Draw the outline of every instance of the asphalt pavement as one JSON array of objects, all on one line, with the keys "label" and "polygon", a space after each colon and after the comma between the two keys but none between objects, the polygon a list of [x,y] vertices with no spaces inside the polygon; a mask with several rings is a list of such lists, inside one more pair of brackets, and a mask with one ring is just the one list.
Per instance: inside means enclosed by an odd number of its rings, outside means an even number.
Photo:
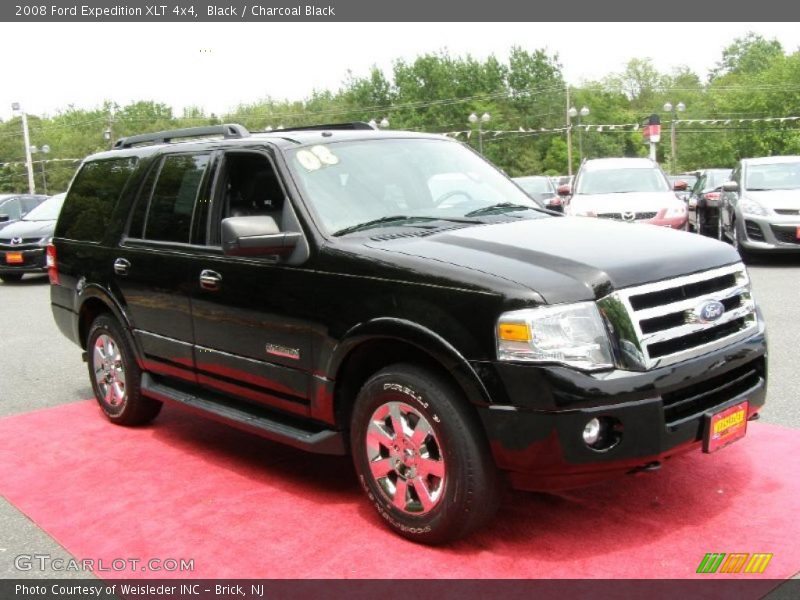
[{"label": "asphalt pavement", "polygon": [[[46,276],[27,276],[19,283],[0,283],[0,349],[0,417],[46,408],[92,398],[86,365],[82,362],[80,349],[61,335],[53,321],[49,304],[49,285]],[[767,320],[769,347],[769,379],[767,403],[762,415],[763,421],[800,429],[800,370],[796,364],[800,326],[800,257],[769,257],[749,266],[754,295]],[[63,548],[4,499],[0,499],[0,578],[30,576],[43,577],[86,576],[73,573],[21,573],[14,568],[14,557],[20,554],[43,553],[64,557],[70,556]],[[5,445],[14,440],[2,440]]]}]

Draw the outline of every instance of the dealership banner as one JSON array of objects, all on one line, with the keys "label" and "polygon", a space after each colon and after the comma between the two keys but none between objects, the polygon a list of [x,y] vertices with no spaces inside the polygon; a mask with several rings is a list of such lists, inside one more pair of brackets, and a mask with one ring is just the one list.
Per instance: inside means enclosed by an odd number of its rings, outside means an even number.
[{"label": "dealership banner", "polygon": [[[561,21],[634,21],[658,14],[666,21],[669,15],[691,15],[691,21],[727,22],[744,21],[793,21],[800,17],[800,5],[782,0],[762,0],[755,4],[738,1],[726,3],[723,10],[717,3],[688,0],[670,0],[668,13],[657,13],[653,5],[648,12],[639,0],[608,0],[601,2],[578,0],[568,3],[546,2],[521,2],[517,0],[495,0],[489,3],[473,0],[431,2],[427,0],[404,0],[400,2],[378,2],[370,0],[235,0],[228,2],[221,0],[50,0],[42,1],[12,0],[0,4],[0,21],[29,22],[67,22],[72,21],[95,22],[202,22],[207,21],[244,22],[367,22],[372,21],[401,22],[422,21],[447,23],[480,21],[496,23],[526,21],[536,22]],[[602,43],[603,32],[600,26],[596,38],[587,43]],[[564,23],[564,35],[569,36],[569,23]],[[631,36],[638,35],[637,29],[632,27]],[[663,22],[660,26],[682,25]]]}]

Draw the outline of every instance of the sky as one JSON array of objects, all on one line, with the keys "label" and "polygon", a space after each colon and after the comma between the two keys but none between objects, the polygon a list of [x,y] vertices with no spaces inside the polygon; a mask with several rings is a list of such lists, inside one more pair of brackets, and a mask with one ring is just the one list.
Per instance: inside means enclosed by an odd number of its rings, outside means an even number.
[{"label": "sky", "polygon": [[278,99],[304,99],[314,90],[338,89],[349,71],[364,76],[373,64],[389,72],[394,59],[411,61],[421,54],[446,49],[451,55],[496,56],[504,61],[512,44],[531,50],[542,48],[559,56],[567,82],[576,85],[622,70],[630,58],[651,58],[658,69],[666,72],[685,64],[703,78],[719,59],[723,48],[750,30],[780,41],[788,53],[800,48],[800,27],[795,23],[628,23],[203,23],[189,24],[167,23],[0,23],[0,37],[3,41],[3,80],[0,90],[0,120],[12,117],[11,102],[19,102],[28,114],[53,114],[72,105],[81,108],[95,108],[108,98],[122,105],[137,100],[154,100],[168,104],[179,114],[183,107],[195,105],[218,114],[269,96]]}]

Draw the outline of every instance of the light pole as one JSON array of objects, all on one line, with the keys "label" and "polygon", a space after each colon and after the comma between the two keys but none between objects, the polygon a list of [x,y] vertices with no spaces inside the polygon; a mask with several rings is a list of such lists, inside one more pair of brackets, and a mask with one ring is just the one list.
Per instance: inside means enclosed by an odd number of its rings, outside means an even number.
[{"label": "light pole", "polygon": [[582,122],[582,117],[586,117],[590,114],[590,110],[588,107],[584,106],[579,110],[573,106],[568,109],[568,115],[570,119],[570,128],[571,126],[571,119],[577,117],[578,119],[579,148],[579,159],[581,163],[583,159],[582,136],[582,130],[581,126]]},{"label": "light pole", "polygon": [[670,171],[672,175],[676,174],[677,157],[676,156],[676,127],[677,113],[682,112],[686,110],[686,105],[682,102],[678,102],[676,106],[669,102],[666,102],[663,107],[665,112],[671,113],[670,142],[671,146],[670,163]]},{"label": "light pole", "polygon": [[28,179],[29,191],[31,195],[35,194],[35,183],[33,175],[33,169],[31,156],[29,132],[27,120],[27,115],[21,107],[19,103],[12,103],[12,110],[21,115],[23,130],[24,143],[26,160],[26,166]]},{"label": "light pole", "polygon": [[43,182],[43,189],[45,196],[48,193],[47,188],[46,176],[45,171],[45,166],[46,156],[50,151],[50,146],[46,144],[39,148],[34,145],[30,147],[31,154],[41,153],[41,154],[45,155],[40,161],[42,178]]},{"label": "light pole", "polygon": [[471,124],[478,124],[479,146],[479,153],[483,155],[482,134],[483,132],[482,127],[484,123],[488,123],[491,119],[491,115],[487,112],[485,112],[479,117],[474,112],[469,115],[468,120]]}]

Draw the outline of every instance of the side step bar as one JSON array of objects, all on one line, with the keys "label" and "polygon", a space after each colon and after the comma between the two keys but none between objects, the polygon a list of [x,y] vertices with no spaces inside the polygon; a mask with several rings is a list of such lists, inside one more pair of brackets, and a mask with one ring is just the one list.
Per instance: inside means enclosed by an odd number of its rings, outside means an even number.
[{"label": "side step bar", "polygon": [[309,431],[281,421],[279,417],[253,406],[248,406],[251,410],[231,404],[225,404],[197,394],[184,392],[157,381],[148,373],[143,373],[141,380],[142,393],[146,396],[163,402],[179,406],[192,412],[274,441],[280,442],[304,450],[321,454],[342,455],[346,454],[345,444],[341,433],[333,430]]}]

